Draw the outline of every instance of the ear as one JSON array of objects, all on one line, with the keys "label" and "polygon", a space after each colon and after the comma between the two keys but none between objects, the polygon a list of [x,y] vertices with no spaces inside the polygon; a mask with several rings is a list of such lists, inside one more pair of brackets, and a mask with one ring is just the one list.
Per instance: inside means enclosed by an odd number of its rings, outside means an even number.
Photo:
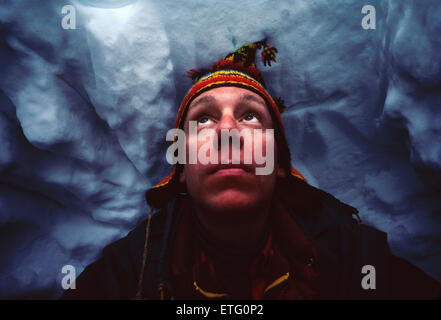
[{"label": "ear", "polygon": [[286,178],[286,172],[284,168],[279,168],[281,167],[277,168],[277,176],[280,178]]}]

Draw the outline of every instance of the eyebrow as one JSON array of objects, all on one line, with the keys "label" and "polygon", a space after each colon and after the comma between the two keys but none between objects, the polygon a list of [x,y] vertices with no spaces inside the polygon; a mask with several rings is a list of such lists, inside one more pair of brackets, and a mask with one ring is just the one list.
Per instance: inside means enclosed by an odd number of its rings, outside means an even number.
[{"label": "eyebrow", "polygon": [[267,106],[265,102],[260,98],[256,96],[248,94],[242,94],[240,100],[242,102],[251,102],[251,101],[259,104],[266,108]]},{"label": "eyebrow", "polygon": [[[195,101],[192,102],[191,107],[192,109],[200,105],[205,104],[212,104],[217,103],[217,99],[214,96],[210,95],[206,95],[208,96],[201,97]],[[244,102],[254,102],[259,104],[266,108],[267,107],[266,103],[257,97],[253,95],[247,94],[242,94],[239,101],[243,103]]]},{"label": "eyebrow", "polygon": [[195,101],[194,100],[191,104],[191,108],[193,109],[198,106],[204,104],[212,104],[216,103],[217,100],[212,95],[209,95],[201,97]]}]

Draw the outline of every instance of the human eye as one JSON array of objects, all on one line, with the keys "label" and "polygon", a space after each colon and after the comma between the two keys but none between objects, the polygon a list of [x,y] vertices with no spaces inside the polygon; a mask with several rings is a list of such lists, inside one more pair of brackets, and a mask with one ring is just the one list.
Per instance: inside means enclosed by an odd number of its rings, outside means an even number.
[{"label": "human eye", "polygon": [[207,116],[200,116],[199,118],[198,116],[197,123],[199,125],[206,125],[210,123],[211,121],[211,119]]},{"label": "human eye", "polygon": [[255,123],[259,122],[259,120],[257,116],[253,113],[247,113],[247,115],[246,113],[242,119],[244,122],[249,123]]}]

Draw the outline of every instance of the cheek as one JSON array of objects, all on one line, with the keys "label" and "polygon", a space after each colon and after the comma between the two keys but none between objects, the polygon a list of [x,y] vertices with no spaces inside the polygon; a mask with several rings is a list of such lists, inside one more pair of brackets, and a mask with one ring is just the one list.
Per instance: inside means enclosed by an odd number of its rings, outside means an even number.
[{"label": "cheek", "polygon": [[183,181],[186,187],[188,193],[193,197],[198,198],[204,196],[208,192],[210,192],[210,188],[207,188],[206,182],[204,178],[205,174],[204,170],[204,166],[200,164],[188,164],[188,163],[184,165],[183,172]]},{"label": "cheek", "polygon": [[[262,135],[261,141],[260,143],[262,150],[263,155],[267,156],[274,155],[274,149],[275,145],[274,140],[274,136],[269,132],[264,132]],[[255,142],[258,143],[259,143],[259,141]]]},{"label": "cheek", "polygon": [[272,163],[275,169],[278,167],[277,144],[275,140],[273,132],[267,130],[261,133],[254,133],[251,138],[252,140],[250,145],[252,145],[252,149],[246,151],[252,151],[253,163],[259,166],[264,166],[268,163]]},{"label": "cheek", "polygon": [[186,133],[186,158],[187,163],[194,164],[197,162],[199,163],[199,157],[200,152],[202,156],[206,157],[211,155],[211,149],[214,148],[213,150],[215,151],[214,143],[217,138],[215,131],[211,129],[198,130],[197,135],[191,134]]},{"label": "cheek", "polygon": [[197,180],[198,179],[194,179],[197,177],[197,168],[195,168],[195,165],[186,164],[184,165],[183,174],[183,179],[180,181],[183,182],[185,181],[185,183],[187,186],[187,188],[191,188],[196,184]]}]

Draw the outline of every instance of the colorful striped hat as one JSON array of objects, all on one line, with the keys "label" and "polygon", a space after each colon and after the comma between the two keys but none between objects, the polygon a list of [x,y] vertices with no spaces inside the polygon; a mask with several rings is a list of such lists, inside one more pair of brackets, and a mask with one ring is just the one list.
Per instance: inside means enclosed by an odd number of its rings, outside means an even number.
[{"label": "colorful striped hat", "polygon": [[[276,62],[276,58],[277,48],[266,44],[266,40],[259,41],[247,44],[236,51],[229,54],[224,58],[215,63],[210,69],[198,71],[193,69],[188,72],[188,76],[193,80],[193,85],[184,98],[180,106],[175,124],[175,128],[183,128],[185,116],[189,106],[194,99],[202,93],[217,87],[229,86],[233,86],[247,89],[261,96],[266,102],[275,127],[275,136],[278,146],[279,166],[283,168],[290,173],[288,179],[300,180],[306,182],[305,178],[295,169],[291,165],[291,160],[290,153],[283,124],[280,115],[284,110],[283,100],[280,98],[273,97],[267,92],[264,80],[261,73],[256,66],[255,61],[257,49],[262,49],[261,54],[261,59],[264,65],[271,66],[271,61]],[[183,189],[179,184],[179,171],[182,165],[176,164],[169,175],[156,185],[147,191],[146,198],[149,205],[153,208],[160,208],[174,196]]]}]

